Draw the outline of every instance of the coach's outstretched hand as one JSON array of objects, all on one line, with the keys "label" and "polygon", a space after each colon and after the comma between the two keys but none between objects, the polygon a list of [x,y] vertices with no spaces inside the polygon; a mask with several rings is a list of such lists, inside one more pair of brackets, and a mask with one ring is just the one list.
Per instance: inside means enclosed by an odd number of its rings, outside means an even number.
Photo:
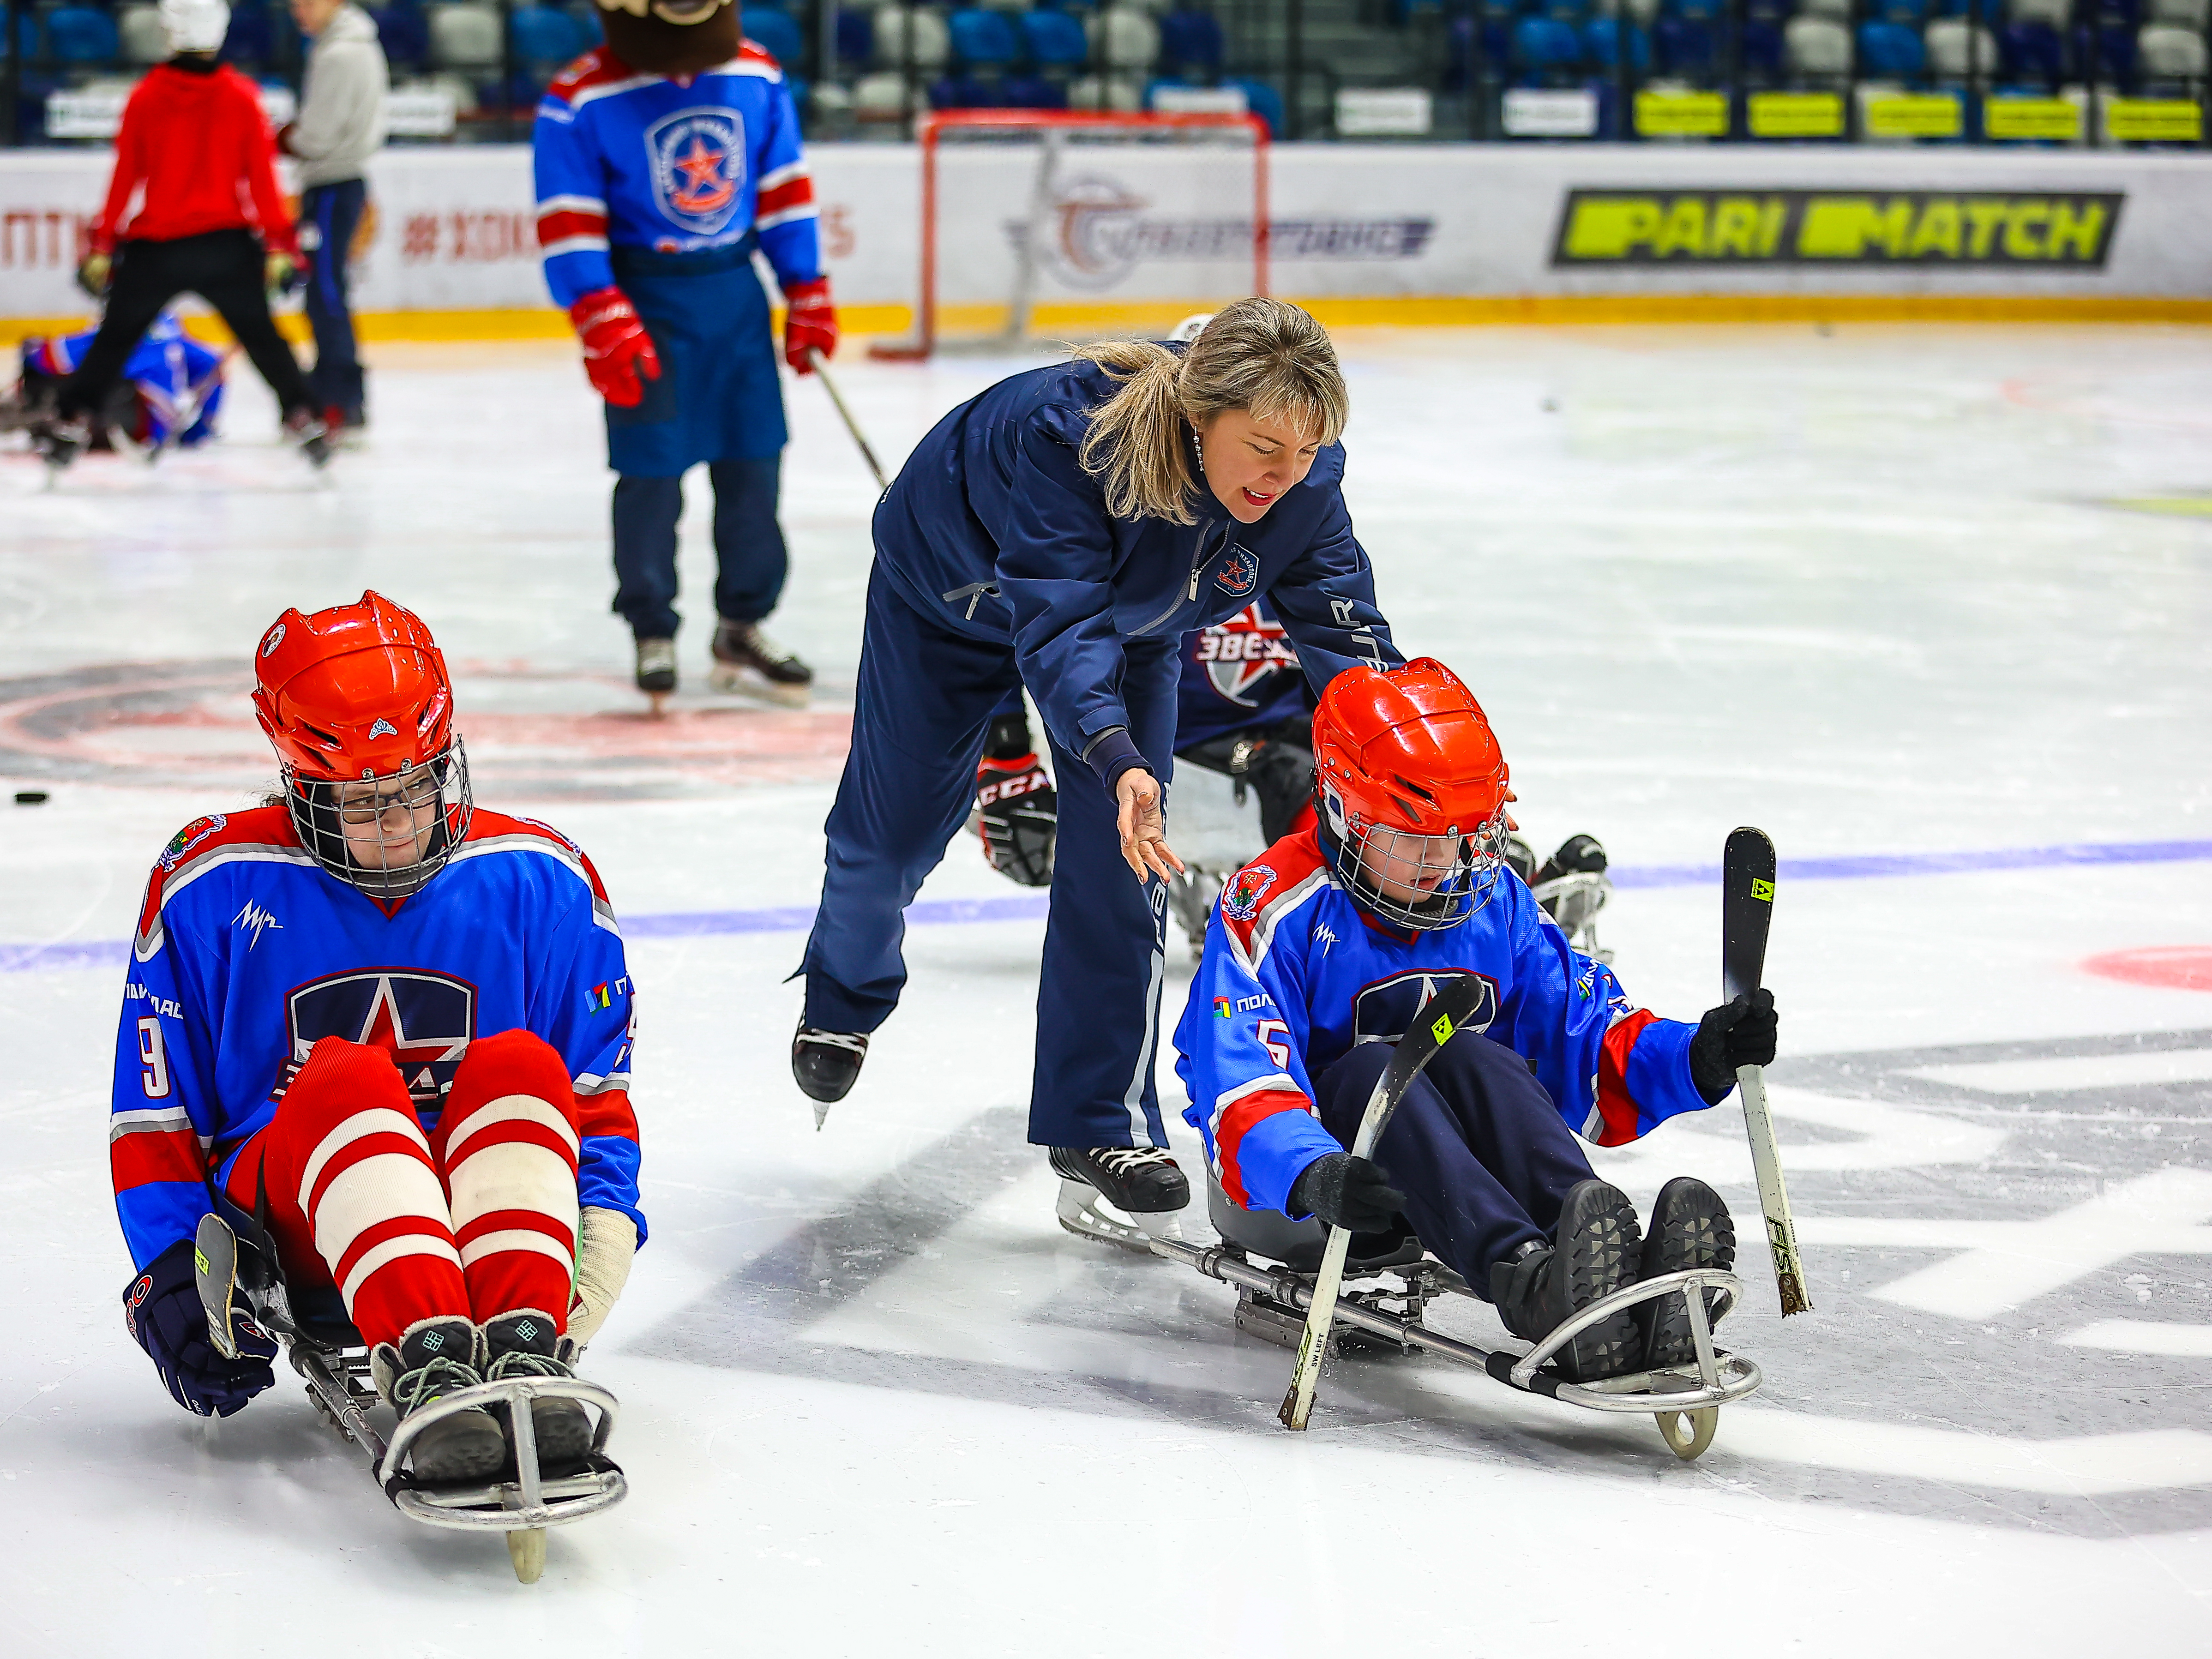
[{"label": "coach's outstretched hand", "polygon": [[1690,1044],[1689,1059],[1693,1083],[1707,1103],[1717,1104],[1736,1084],[1736,1071],[1743,1066],[1771,1064],[1777,1049],[1778,1022],[1771,991],[1761,988],[1705,1012]]},{"label": "coach's outstretched hand", "polygon": [[1165,841],[1161,787],[1150,772],[1134,766],[1121,774],[1115,785],[1117,805],[1117,823],[1122,857],[1141,882],[1155,875],[1164,881],[1185,871],[1185,866]]},{"label": "coach's outstretched hand", "polygon": [[165,1385],[179,1405],[199,1415],[226,1417],[237,1412],[254,1395],[273,1385],[276,1344],[256,1328],[240,1310],[232,1313],[239,1358],[232,1361],[218,1354],[210,1341],[206,1316],[195,1284],[195,1241],[186,1237],[168,1247],[122,1293],[127,1328],[153,1359]]},{"label": "coach's outstretched hand", "polygon": [[1285,1209],[1293,1216],[1310,1214],[1332,1227],[1343,1227],[1358,1233],[1376,1233],[1389,1230],[1407,1197],[1390,1185],[1389,1173],[1374,1162],[1345,1152],[1326,1154],[1307,1166],[1292,1184]]}]

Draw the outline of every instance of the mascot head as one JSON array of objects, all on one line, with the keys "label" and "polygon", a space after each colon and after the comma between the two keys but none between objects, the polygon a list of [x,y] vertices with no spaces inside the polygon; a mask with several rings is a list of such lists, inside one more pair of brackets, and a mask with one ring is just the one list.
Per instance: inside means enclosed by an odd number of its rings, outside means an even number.
[{"label": "mascot head", "polygon": [[741,42],[740,6],[734,0],[597,0],[609,48],[625,65],[653,75],[679,76],[700,73],[736,58]]}]

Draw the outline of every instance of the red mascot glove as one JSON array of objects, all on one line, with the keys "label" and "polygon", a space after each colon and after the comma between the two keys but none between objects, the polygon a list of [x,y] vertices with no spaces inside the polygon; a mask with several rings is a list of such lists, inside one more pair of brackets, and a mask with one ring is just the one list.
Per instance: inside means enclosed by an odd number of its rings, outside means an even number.
[{"label": "red mascot glove", "polygon": [[592,386],[609,404],[626,409],[641,404],[645,392],[640,378],[657,380],[662,370],[658,355],[634,307],[619,289],[611,286],[581,296],[569,309],[570,319],[582,344],[585,366]]},{"label": "red mascot glove", "polygon": [[834,356],[838,338],[838,324],[826,276],[788,285],[784,290],[787,306],[784,346],[785,360],[797,374],[805,374],[812,370],[808,353],[817,349],[825,360]]}]

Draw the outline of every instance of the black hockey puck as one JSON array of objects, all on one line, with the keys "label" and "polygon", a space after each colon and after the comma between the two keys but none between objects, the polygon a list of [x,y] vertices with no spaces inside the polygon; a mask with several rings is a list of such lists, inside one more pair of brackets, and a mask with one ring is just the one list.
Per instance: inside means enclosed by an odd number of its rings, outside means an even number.
[{"label": "black hockey puck", "polygon": [[48,793],[42,790],[22,790],[15,792],[14,799],[16,805],[35,805],[46,803],[50,798]]}]

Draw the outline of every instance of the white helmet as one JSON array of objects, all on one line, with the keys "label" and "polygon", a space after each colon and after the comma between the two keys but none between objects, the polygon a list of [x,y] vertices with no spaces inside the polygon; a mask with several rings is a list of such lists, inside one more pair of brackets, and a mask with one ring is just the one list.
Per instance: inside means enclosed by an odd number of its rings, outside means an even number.
[{"label": "white helmet", "polygon": [[158,14],[172,53],[219,52],[226,37],[230,19],[230,9],[224,0],[159,0]]},{"label": "white helmet", "polygon": [[1212,319],[1213,313],[1200,313],[1190,315],[1178,323],[1168,337],[1170,341],[1187,344],[1194,342],[1205,327]]}]

